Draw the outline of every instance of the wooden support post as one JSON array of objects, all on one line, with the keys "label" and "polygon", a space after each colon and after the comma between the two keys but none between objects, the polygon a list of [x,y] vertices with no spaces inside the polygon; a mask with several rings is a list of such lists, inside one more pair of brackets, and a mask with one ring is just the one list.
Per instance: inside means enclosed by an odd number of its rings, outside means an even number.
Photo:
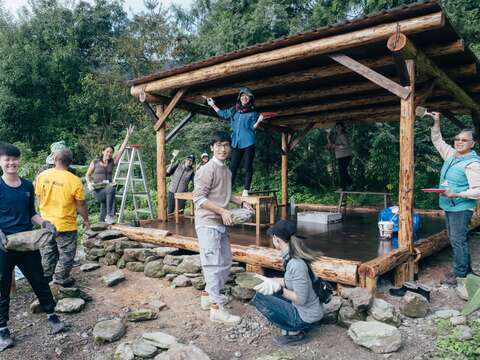
[{"label": "wooden support post", "polygon": [[186,88],[181,88],[183,89],[179,89],[171,101],[168,105],[166,109],[162,112],[161,116],[158,116],[158,120],[154,126],[155,131],[158,131],[159,128],[163,126],[166,120],[170,114],[171,114],[175,107],[182,98],[186,91]]},{"label": "wooden support post", "polygon": [[[168,221],[167,208],[166,176],[166,125],[164,120],[160,127],[156,130],[157,160],[157,216],[159,220],[164,221]],[[157,117],[160,118],[163,114],[163,106],[159,105],[157,108]]]},{"label": "wooden support post", "polygon": [[282,141],[281,172],[281,184],[282,212],[281,216],[284,220],[286,218],[288,213],[287,209],[288,201],[288,150],[289,152],[288,145],[288,134],[285,130],[282,135]]},{"label": "wooden support post", "polygon": [[378,277],[371,278],[367,276],[365,281],[366,287],[370,294],[375,294],[377,287],[377,285]]},{"label": "wooden support post", "polygon": [[261,265],[248,264],[247,262],[246,267],[246,272],[251,272],[263,275],[264,274],[264,270]]},{"label": "wooden support post", "polygon": [[413,257],[413,201],[414,179],[414,142],[415,98],[415,60],[406,60],[406,65],[408,72],[411,91],[407,99],[401,99],[400,130],[400,163],[399,186],[399,221],[398,244],[399,250],[404,249],[408,249],[409,257],[407,261],[395,269],[395,283],[397,284],[413,280],[413,272],[414,268]]}]

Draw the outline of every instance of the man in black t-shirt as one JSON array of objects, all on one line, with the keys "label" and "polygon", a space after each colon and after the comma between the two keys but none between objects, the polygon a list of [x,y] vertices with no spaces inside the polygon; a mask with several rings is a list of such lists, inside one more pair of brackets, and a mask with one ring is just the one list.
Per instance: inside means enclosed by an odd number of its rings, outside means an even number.
[{"label": "man in black t-shirt", "polygon": [[9,235],[32,230],[32,222],[54,232],[56,231],[54,226],[36,213],[34,202],[34,189],[31,182],[18,176],[20,157],[20,150],[12,144],[0,144],[0,164],[3,174],[0,178],[0,352],[15,345],[7,326],[9,318],[10,288],[12,281],[12,274],[14,267],[18,266],[33,289],[43,309],[48,317],[48,321],[53,334],[64,330],[65,326],[54,312],[55,304],[48,282],[44,279],[40,251],[17,251],[4,249]]}]

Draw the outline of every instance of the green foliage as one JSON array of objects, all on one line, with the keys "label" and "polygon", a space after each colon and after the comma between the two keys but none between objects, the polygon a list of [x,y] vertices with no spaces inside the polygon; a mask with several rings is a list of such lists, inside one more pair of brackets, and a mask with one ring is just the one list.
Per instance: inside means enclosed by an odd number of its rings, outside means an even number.
[{"label": "green foliage", "polygon": [[480,355],[480,322],[478,319],[468,323],[472,331],[473,336],[472,339],[466,340],[462,340],[459,335],[459,330],[450,324],[449,320],[443,320],[437,323],[438,339],[435,344],[436,348],[435,359],[456,360],[476,360]]}]

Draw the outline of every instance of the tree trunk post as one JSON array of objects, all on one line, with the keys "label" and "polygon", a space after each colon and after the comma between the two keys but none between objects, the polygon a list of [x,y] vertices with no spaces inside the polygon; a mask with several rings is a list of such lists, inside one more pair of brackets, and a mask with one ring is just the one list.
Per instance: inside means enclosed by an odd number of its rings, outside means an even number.
[{"label": "tree trunk post", "polygon": [[288,144],[288,133],[285,131],[283,131],[281,137],[282,135],[282,148],[283,152],[281,156],[281,181],[282,209],[281,214],[282,220],[286,218],[288,213],[287,209],[288,201],[288,153],[289,149]]},{"label": "tree trunk post", "polygon": [[411,255],[407,261],[395,269],[395,285],[403,284],[406,281],[413,280],[414,271],[413,252],[413,201],[414,179],[414,142],[415,98],[415,60],[405,60],[408,73],[411,90],[409,97],[405,100],[401,99],[400,130],[400,163],[399,186],[399,220],[398,245],[399,249],[407,249]]},{"label": "tree trunk post", "polygon": [[[161,125],[156,132],[157,160],[157,218],[162,221],[168,221],[167,208],[166,176],[166,126],[165,122]],[[160,105],[156,107],[157,118],[161,118],[163,111],[163,106]]]}]

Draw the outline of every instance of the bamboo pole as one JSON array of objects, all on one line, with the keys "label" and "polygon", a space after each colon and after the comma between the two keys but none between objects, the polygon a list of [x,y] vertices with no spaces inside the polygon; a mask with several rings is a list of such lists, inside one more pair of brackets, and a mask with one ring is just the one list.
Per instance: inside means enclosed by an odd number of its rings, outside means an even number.
[{"label": "bamboo pole", "polygon": [[399,229],[398,236],[398,244],[400,250],[407,250],[408,256],[405,263],[397,267],[395,271],[395,283],[397,284],[413,280],[414,271],[413,260],[413,203],[414,181],[414,147],[415,95],[415,64],[414,60],[406,60],[406,66],[408,73],[411,92],[407,99],[401,99],[400,130],[400,163],[399,186],[399,202],[398,225]]},{"label": "bamboo pole", "polygon": [[143,89],[147,92],[156,92],[161,90],[174,89],[232,76],[255,70],[259,70],[286,63],[309,58],[318,55],[340,51],[353,47],[364,45],[385,40],[400,27],[404,33],[411,34],[443,27],[445,23],[445,18],[442,11],[435,13],[376,26],[343,34],[323,38],[247,56],[237,59],[168,77],[131,87],[131,95],[138,95]]},{"label": "bamboo pole", "polygon": [[[175,247],[195,252],[200,252],[197,238],[175,235],[169,236],[167,231],[163,230],[149,228],[133,227],[118,224],[110,226],[112,229],[120,231],[125,236],[134,241],[144,242],[158,245]],[[312,263],[312,269],[316,275],[326,280],[354,286],[358,285],[357,269],[361,262],[334,258],[324,256],[320,256],[316,261]],[[279,270],[283,270],[283,263],[280,251],[275,249],[251,245],[247,246],[232,244],[231,247],[233,259],[250,265]]]},{"label": "bamboo pole", "polygon": [[456,83],[423,52],[415,47],[413,43],[409,41],[405,34],[399,34],[399,36],[393,35],[387,40],[387,47],[393,52],[402,54],[405,59],[414,59],[419,72],[426,74],[437,80],[438,86],[450,92],[453,97],[467,108],[476,113],[480,113],[480,105]]},{"label": "bamboo pole", "polygon": [[[164,221],[168,221],[167,210],[167,203],[166,180],[166,125],[164,121],[161,125],[156,132],[156,146],[157,162],[156,166],[157,178],[157,216],[159,220]],[[163,106],[159,105],[156,110],[158,118],[162,117],[163,111]]]}]

